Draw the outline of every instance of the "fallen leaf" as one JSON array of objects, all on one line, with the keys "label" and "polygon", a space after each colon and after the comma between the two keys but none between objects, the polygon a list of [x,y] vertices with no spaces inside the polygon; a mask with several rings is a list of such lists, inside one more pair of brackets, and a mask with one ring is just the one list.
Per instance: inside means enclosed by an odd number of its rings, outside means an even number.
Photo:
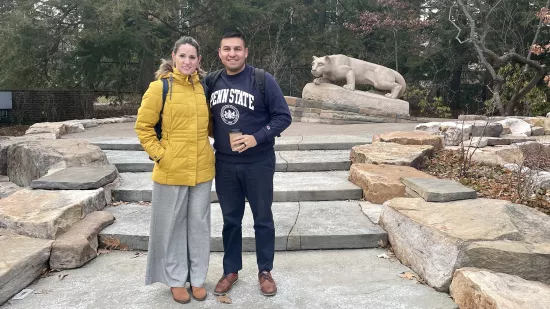
[{"label": "fallen leaf", "polygon": [[217,300],[218,302],[228,304],[232,304],[232,300],[231,299],[227,294],[219,296],[218,295]]},{"label": "fallen leaf", "polygon": [[59,276],[58,274],[58,279],[61,281],[62,280],[69,275],[67,274],[60,274]]}]

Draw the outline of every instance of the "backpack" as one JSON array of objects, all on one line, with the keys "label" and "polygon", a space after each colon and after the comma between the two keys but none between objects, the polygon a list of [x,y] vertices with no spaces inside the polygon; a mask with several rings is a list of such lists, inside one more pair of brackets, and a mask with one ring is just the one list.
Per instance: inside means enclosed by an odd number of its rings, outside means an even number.
[{"label": "backpack", "polygon": [[[213,72],[208,73],[205,78],[205,84],[206,86],[205,91],[208,105],[210,101],[210,95],[211,95],[210,91],[214,86],[224,69],[220,69]],[[257,68],[254,68],[254,79],[255,89],[259,90],[265,102],[265,70]]]}]

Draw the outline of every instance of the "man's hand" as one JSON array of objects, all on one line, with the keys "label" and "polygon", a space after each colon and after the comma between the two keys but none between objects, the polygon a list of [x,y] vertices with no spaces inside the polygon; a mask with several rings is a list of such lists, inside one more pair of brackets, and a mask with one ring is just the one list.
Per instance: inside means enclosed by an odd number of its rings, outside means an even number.
[{"label": "man's hand", "polygon": [[236,137],[234,141],[231,145],[231,147],[240,153],[248,149],[256,146],[257,142],[253,135],[243,135]]}]

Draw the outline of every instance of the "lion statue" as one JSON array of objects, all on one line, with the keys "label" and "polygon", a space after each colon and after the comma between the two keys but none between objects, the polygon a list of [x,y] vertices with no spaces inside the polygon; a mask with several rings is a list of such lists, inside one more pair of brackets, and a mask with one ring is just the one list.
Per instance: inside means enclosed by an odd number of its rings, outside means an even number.
[{"label": "lion statue", "polygon": [[316,77],[313,82],[317,85],[321,83],[332,83],[345,80],[346,84],[342,87],[348,90],[354,91],[356,84],[361,84],[372,85],[377,89],[386,92],[385,96],[394,99],[400,98],[404,93],[406,89],[406,83],[402,75],[396,71],[383,66],[339,54],[337,55],[330,55],[322,57],[313,57],[311,74]]}]

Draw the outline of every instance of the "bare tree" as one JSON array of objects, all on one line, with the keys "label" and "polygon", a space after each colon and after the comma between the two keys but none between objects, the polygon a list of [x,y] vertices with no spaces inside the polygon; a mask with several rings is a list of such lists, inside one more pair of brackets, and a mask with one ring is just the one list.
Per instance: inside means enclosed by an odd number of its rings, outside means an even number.
[{"label": "bare tree", "polygon": [[[460,40],[461,27],[457,25],[452,16],[456,3],[452,6],[449,12],[449,20],[459,31],[456,38],[461,44],[466,43],[471,43],[475,50],[480,61],[490,74],[493,80],[492,87],[493,99],[494,105],[498,108],[500,115],[512,115],[515,109],[519,104],[521,99],[535,86],[545,73],[545,67],[537,62],[513,52],[508,52],[500,56],[488,47],[486,43],[490,27],[487,19],[500,4],[502,0],[497,1],[494,6],[479,0],[475,0],[471,3],[466,0],[457,0],[458,5],[466,18],[470,32],[469,38],[465,40]],[[505,78],[498,73],[499,69],[510,62],[517,63],[528,66],[534,69],[535,73],[530,81],[521,89],[515,93],[505,107],[502,101],[501,95],[505,82]],[[473,16],[478,17],[477,23]]]}]

